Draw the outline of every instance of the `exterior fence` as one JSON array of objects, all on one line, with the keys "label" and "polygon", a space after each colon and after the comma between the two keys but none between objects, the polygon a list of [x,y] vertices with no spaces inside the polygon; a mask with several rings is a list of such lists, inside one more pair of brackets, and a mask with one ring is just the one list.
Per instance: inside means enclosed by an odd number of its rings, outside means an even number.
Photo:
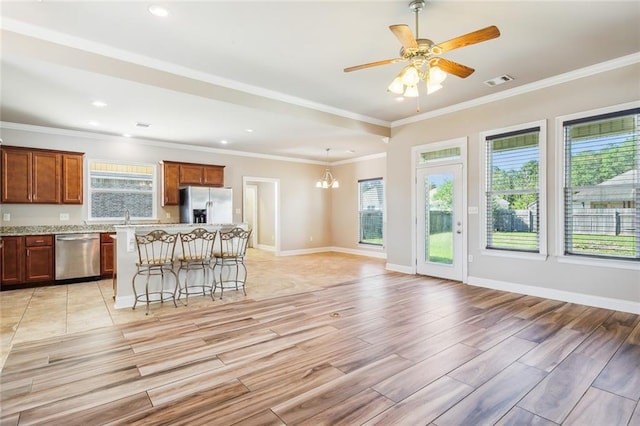
[{"label": "exterior fence", "polygon": [[431,235],[440,233],[445,232],[451,232],[452,228],[452,215],[451,211],[430,210],[428,213],[429,234]]},{"label": "exterior fence", "polygon": [[632,208],[605,208],[601,209],[591,208],[587,209],[581,208],[574,208],[572,212],[573,228],[573,233],[584,234],[615,235],[635,235],[635,219],[636,211]]},{"label": "exterior fence", "polygon": [[498,210],[493,212],[493,216],[494,230],[500,232],[538,232],[538,219],[536,211],[526,210]]},{"label": "exterior fence", "polygon": [[370,211],[364,211],[360,212],[360,218],[361,230],[360,241],[364,241],[378,239],[383,239],[383,218],[382,211],[378,210],[372,210]]}]

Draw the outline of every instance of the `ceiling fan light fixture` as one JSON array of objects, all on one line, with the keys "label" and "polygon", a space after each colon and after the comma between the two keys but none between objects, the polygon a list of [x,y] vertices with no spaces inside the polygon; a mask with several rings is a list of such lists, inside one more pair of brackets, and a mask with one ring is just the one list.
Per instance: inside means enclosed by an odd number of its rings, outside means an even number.
[{"label": "ceiling fan light fixture", "polygon": [[407,86],[406,91],[405,89],[404,96],[407,97],[418,97],[419,95],[418,85],[411,85],[411,86]]},{"label": "ceiling fan light fixture", "polygon": [[400,76],[403,84],[407,86],[415,86],[420,80],[420,74],[414,65],[409,65],[402,70]]},{"label": "ceiling fan light fixture", "polygon": [[442,83],[447,77],[447,73],[443,71],[440,67],[436,66],[431,66],[429,69],[429,83],[437,84],[438,85]]},{"label": "ceiling fan light fixture", "polygon": [[398,75],[391,83],[388,87],[388,91],[395,94],[402,95],[404,91],[404,85],[401,79]]}]

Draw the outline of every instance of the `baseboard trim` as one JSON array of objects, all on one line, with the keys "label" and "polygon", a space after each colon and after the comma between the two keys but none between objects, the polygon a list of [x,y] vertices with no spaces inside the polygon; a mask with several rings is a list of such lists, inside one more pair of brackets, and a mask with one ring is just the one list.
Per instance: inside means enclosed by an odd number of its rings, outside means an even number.
[{"label": "baseboard trim", "polygon": [[275,252],[276,250],[275,246],[271,245],[258,244],[256,248],[262,250],[266,251]]},{"label": "baseboard trim", "polygon": [[386,253],[381,251],[372,251],[368,250],[352,249],[340,247],[331,247],[331,251],[336,252],[371,257],[375,258],[386,259]]},{"label": "baseboard trim", "polygon": [[467,283],[470,285],[498,290],[528,295],[566,302],[608,309],[636,314],[640,314],[640,302],[636,302],[584,294],[553,289],[500,281],[477,277],[469,276]]},{"label": "baseboard trim", "polygon": [[415,268],[410,266],[402,265],[387,263],[385,267],[387,270],[397,272],[408,274],[416,274]]},{"label": "baseboard trim", "polygon": [[351,249],[339,247],[320,247],[318,248],[304,249],[294,250],[280,251],[278,255],[281,256],[289,256],[311,254],[331,252],[338,252],[340,253],[358,255],[386,259],[386,253],[380,252],[375,252],[364,250]]}]

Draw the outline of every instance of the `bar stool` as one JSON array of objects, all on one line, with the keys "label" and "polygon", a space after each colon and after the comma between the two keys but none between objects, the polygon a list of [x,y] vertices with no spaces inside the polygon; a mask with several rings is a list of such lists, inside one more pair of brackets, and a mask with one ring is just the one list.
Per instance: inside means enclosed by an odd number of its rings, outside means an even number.
[{"label": "bar stool", "polygon": [[[245,287],[247,271],[244,260],[251,231],[246,231],[237,227],[225,232],[221,231],[219,233],[220,246],[218,251],[214,253],[214,287],[211,294],[212,299],[215,299],[214,294],[219,284],[221,291],[221,295],[220,299],[222,299],[224,290],[234,288],[237,290],[241,287],[246,297],[246,292]],[[216,279],[215,271],[219,267],[218,279]],[[227,272],[226,276],[224,275],[225,267]],[[243,273],[239,274],[242,267]]]},{"label": "bar stool", "polygon": [[[149,306],[150,302],[162,302],[171,299],[177,308],[176,295],[179,285],[177,274],[173,271],[173,259],[176,243],[178,236],[175,234],[170,234],[162,230],[155,230],[145,235],[135,235],[138,254],[137,270],[132,279],[132,284],[135,301],[133,307],[134,310],[138,302],[146,302],[146,315],[149,315]],[[136,284],[136,278],[140,276],[146,277],[145,281],[144,292],[139,294]],[[150,287],[150,278],[153,276],[160,276],[160,283],[153,283]],[[167,284],[165,275],[173,275],[175,282]]]},{"label": "bar stool", "polygon": [[[198,293],[205,295],[207,290],[212,291],[213,285],[213,270],[211,264],[213,257],[214,244],[216,237],[217,231],[208,231],[202,228],[197,228],[188,233],[180,233],[180,238],[182,249],[182,254],[178,257],[179,267],[177,274],[179,279],[182,271],[185,280],[180,281],[178,300],[181,297],[183,292],[186,296],[186,300],[185,304],[188,305],[188,300],[191,289],[199,289]],[[191,281],[189,275],[195,271],[202,271],[202,281]]]}]

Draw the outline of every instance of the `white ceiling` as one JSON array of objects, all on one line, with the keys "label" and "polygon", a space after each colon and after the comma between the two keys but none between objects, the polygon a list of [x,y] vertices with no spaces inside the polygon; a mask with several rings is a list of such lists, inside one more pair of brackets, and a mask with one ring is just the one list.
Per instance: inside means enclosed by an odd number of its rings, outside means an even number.
[{"label": "white ceiling", "polygon": [[[420,98],[420,114],[413,99],[398,102],[385,88],[403,65],[399,63],[344,74],[344,67],[397,57],[400,45],[387,26],[406,22],[414,31],[414,18],[407,1],[158,1],[170,11],[166,19],[150,15],[146,1],[48,2],[2,2],[1,121],[114,134],[130,133],[136,137],[304,159],[324,161],[328,147],[332,162],[384,152],[387,146],[383,141],[392,126],[418,116],[488,96],[496,96],[543,80],[640,53],[640,1],[429,1],[420,16],[420,36],[438,43],[494,24],[502,31],[499,38],[443,54],[447,58],[477,69],[467,80],[450,75],[441,91]],[[516,80],[490,89],[482,81],[504,74],[513,76]],[[109,104],[99,109],[90,105],[96,98]],[[136,120],[152,124],[147,130],[135,126]]]}]

